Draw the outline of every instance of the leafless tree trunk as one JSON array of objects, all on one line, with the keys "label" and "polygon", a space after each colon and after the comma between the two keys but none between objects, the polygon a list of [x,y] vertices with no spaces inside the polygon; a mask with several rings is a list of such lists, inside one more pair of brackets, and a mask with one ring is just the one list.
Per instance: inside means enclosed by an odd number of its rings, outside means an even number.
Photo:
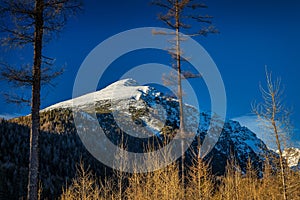
[{"label": "leafless tree trunk", "polygon": [[288,115],[289,112],[285,109],[283,104],[281,98],[283,91],[281,87],[281,82],[279,78],[275,81],[272,80],[272,74],[266,70],[266,77],[267,85],[265,90],[261,85],[260,87],[261,91],[264,102],[253,107],[254,112],[256,113],[259,119],[263,122],[267,129],[272,130],[274,135],[278,151],[279,156],[280,174],[282,186],[282,195],[284,200],[288,200],[287,189],[287,180],[285,170],[284,160],[282,150],[282,134],[288,134],[289,130]]},{"label": "leafless tree trunk", "polygon": [[182,81],[181,76],[182,78],[181,69],[181,60],[180,55],[181,57],[180,50],[180,35],[179,37],[180,31],[179,27],[180,29],[179,23],[180,25],[179,12],[179,4],[178,0],[176,0],[175,7],[175,16],[176,22],[175,26],[176,34],[176,51],[177,71],[177,85],[178,89],[177,91],[178,95],[179,109],[179,114],[180,124],[179,133],[182,137],[181,138],[181,156],[182,154],[181,161],[181,178],[183,186],[184,184],[185,174],[184,176],[185,170],[184,164],[185,160],[184,143],[184,135],[185,131],[184,122],[183,103],[182,90]]},{"label": "leafless tree trunk", "polygon": [[[184,144],[186,135],[185,134],[184,107],[183,99],[182,82],[182,78],[198,78],[202,76],[191,72],[182,72],[182,55],[181,46],[180,42],[181,42],[183,38],[180,34],[181,29],[187,29],[191,27],[190,25],[183,23],[184,19],[190,19],[195,20],[200,23],[206,23],[211,24],[210,19],[213,17],[206,15],[207,16],[202,16],[197,13],[193,13],[193,10],[196,10],[198,8],[204,8],[208,7],[203,3],[195,2],[192,0],[168,0],[166,1],[162,0],[158,0],[153,2],[153,4],[168,10],[166,15],[159,15],[159,19],[165,23],[169,27],[174,30],[175,34],[175,48],[171,49],[169,52],[176,61],[177,79],[177,94],[179,105],[179,117],[180,125],[178,134],[180,134],[181,142],[182,155],[181,160],[181,177],[182,183],[184,186],[185,174],[184,176],[185,171],[184,166],[185,159]],[[187,35],[194,36],[203,35],[205,36],[210,33],[218,33],[218,30],[212,26],[207,27],[203,27],[195,32]],[[164,81],[171,85],[173,84],[168,82],[173,82],[172,77],[171,76],[170,81],[168,81],[166,77]],[[155,34],[173,34],[171,33],[160,33]]]},{"label": "leafless tree trunk", "polygon": [[40,106],[41,71],[42,48],[43,28],[43,0],[36,0],[35,5],[36,14],[35,17],[35,21],[34,44],[34,59],[33,70],[32,75],[33,73],[32,94],[31,111],[32,123],[30,135],[30,153],[29,164],[28,195],[28,199],[37,199],[37,195],[38,185],[37,187],[38,179],[38,168],[39,164],[38,149],[39,130],[40,124],[40,118],[39,114]]},{"label": "leafless tree trunk", "polygon": [[[77,13],[81,8],[81,4],[74,0],[27,0],[29,1],[17,0],[13,1],[9,0],[2,0],[0,3],[0,13],[1,17],[0,24],[0,32],[7,34],[2,39],[2,43],[14,47],[23,47],[24,45],[33,44],[33,63],[22,67],[18,69],[6,64],[1,63],[3,67],[0,70],[1,79],[4,79],[18,87],[23,86],[31,86],[31,100],[26,99],[15,96],[8,102],[18,103],[27,102],[31,102],[31,122],[29,160],[28,193],[26,198],[35,200],[38,199],[39,161],[39,152],[38,147],[39,141],[40,119],[39,111],[40,109],[40,98],[41,84],[46,84],[51,82],[51,80],[61,74],[60,70],[50,74],[50,68],[52,59],[42,55],[43,45],[44,41],[52,40],[53,34],[60,31],[64,26],[68,17]],[[49,66],[42,69],[43,64]]]},{"label": "leafless tree trunk", "polygon": [[32,73],[33,77],[32,88],[31,117],[32,124],[30,134],[30,149],[29,166],[28,189],[28,199],[38,199],[37,195],[38,193],[38,174],[39,164],[38,147],[40,120],[39,109],[40,111],[40,99],[41,77],[42,50],[43,32],[43,26],[44,22],[43,19],[43,9],[44,4],[43,0],[36,0],[35,5],[36,14],[35,17],[34,43],[34,54],[33,69]]},{"label": "leafless tree trunk", "polygon": [[[279,154],[279,159],[281,172],[281,176],[283,191],[283,199],[286,200],[287,200],[287,192],[286,179],[284,165],[284,160],[281,147],[281,142],[279,137],[278,128],[276,123],[275,116],[277,112],[277,105],[276,100],[277,102],[275,95],[275,91],[273,91],[269,94],[271,95],[272,103],[272,114],[271,121],[275,136],[276,140],[276,143]],[[271,87],[271,85],[268,85],[268,87]]]}]

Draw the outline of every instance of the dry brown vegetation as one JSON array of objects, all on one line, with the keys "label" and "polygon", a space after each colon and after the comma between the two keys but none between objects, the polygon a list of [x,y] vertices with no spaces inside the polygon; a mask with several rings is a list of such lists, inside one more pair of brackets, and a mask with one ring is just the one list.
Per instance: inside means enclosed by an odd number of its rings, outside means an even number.
[{"label": "dry brown vegetation", "polygon": [[[130,199],[145,200],[159,199],[163,200],[178,199],[203,199],[207,200],[214,199],[242,200],[246,199],[257,200],[263,200],[267,199],[274,200],[279,200],[283,198],[282,194],[283,190],[281,182],[280,171],[276,172],[271,166],[266,163],[263,172],[263,178],[259,178],[257,171],[251,168],[250,163],[246,174],[241,172],[237,166],[233,163],[228,163],[226,174],[221,177],[216,177],[211,174],[208,165],[198,159],[194,163],[189,169],[186,182],[185,187],[182,186],[180,178],[179,168],[178,164],[174,163],[162,169],[153,172],[145,173],[135,173],[128,175],[120,175],[120,172],[116,173],[115,179],[106,177],[101,181],[91,174],[93,173],[85,169],[82,163],[78,167],[76,176],[71,184],[65,188],[61,197],[65,200],[82,199]],[[300,198],[300,173],[288,169],[286,174],[287,184],[287,198],[296,200]],[[122,188],[119,188],[120,180],[122,183]]]}]

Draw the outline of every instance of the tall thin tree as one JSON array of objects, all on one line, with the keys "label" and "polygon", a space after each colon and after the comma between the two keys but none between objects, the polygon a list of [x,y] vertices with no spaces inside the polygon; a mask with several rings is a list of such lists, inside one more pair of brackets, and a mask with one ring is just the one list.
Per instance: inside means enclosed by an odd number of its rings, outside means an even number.
[{"label": "tall thin tree", "polygon": [[[152,2],[152,3],[166,10],[166,14],[159,14],[157,18],[163,22],[170,28],[174,30],[174,32],[170,33],[153,32],[156,34],[170,34],[175,35],[174,43],[170,49],[169,52],[174,60],[175,62],[174,67],[177,72],[175,80],[177,80],[177,95],[179,103],[179,115],[180,121],[179,134],[181,135],[182,143],[181,176],[182,181],[184,185],[184,149],[183,151],[185,133],[184,118],[182,82],[182,79],[192,78],[196,78],[201,77],[201,74],[195,74],[189,71],[182,70],[182,61],[186,61],[182,58],[183,52],[181,46],[181,42],[185,39],[181,33],[183,30],[187,36],[205,36],[211,33],[218,33],[218,31],[212,24],[211,19],[214,17],[207,15],[201,15],[199,9],[206,8],[208,7],[203,3],[201,3],[197,0],[156,0]],[[201,28],[194,31],[192,29],[191,21],[197,22],[201,24]],[[165,78],[167,83],[174,78],[172,77],[170,78]]]},{"label": "tall thin tree", "polygon": [[271,133],[275,140],[275,141],[279,155],[280,174],[282,189],[282,194],[284,200],[288,199],[287,190],[287,180],[285,170],[285,162],[282,151],[284,139],[290,132],[289,112],[285,107],[282,101],[283,90],[281,86],[281,81],[278,77],[274,82],[272,78],[272,73],[268,72],[266,67],[266,89],[260,84],[260,89],[262,94],[263,102],[257,105],[253,105],[253,110],[267,130],[266,133]]},{"label": "tall thin tree", "polygon": [[62,72],[58,71],[51,73],[49,66],[45,68],[41,68],[43,64],[49,64],[53,59],[43,56],[43,49],[44,43],[52,39],[64,26],[69,16],[77,13],[81,8],[81,3],[76,0],[0,0],[0,11],[1,15],[0,30],[5,36],[2,40],[2,44],[8,45],[11,47],[22,47],[29,44],[33,45],[33,63],[30,71],[30,65],[23,66],[19,68],[15,68],[9,65],[2,65],[1,72],[1,77],[18,86],[31,86],[31,100],[22,98],[14,97],[10,99],[14,102],[31,102],[31,120],[30,143],[29,173],[28,180],[28,199],[38,199],[38,185],[39,157],[38,150],[40,123],[40,116],[39,112],[40,108],[40,99],[41,83],[49,83],[53,77],[54,78]]}]

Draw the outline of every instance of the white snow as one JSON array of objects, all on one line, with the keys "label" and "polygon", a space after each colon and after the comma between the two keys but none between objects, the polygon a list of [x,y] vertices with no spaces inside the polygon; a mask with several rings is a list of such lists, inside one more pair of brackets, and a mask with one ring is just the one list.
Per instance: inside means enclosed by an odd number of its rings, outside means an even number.
[{"label": "white snow", "polygon": [[91,93],[72,99],[55,104],[42,110],[42,111],[46,111],[55,109],[60,108],[65,108],[78,107],[91,105],[98,101],[105,100],[120,100],[134,98],[137,100],[140,99],[141,95],[149,90],[149,86],[139,86],[137,82],[135,80],[131,79],[125,79],[118,81],[108,86],[101,90]]},{"label": "white snow", "polygon": [[283,157],[286,158],[288,163],[289,167],[292,167],[297,166],[300,160],[300,149],[296,148],[288,148],[284,149],[283,153]]}]

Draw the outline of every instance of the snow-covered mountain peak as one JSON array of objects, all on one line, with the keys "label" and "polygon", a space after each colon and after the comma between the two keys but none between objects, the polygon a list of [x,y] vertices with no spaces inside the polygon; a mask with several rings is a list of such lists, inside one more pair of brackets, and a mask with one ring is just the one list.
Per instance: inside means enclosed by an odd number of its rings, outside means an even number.
[{"label": "snow-covered mountain peak", "polygon": [[129,79],[125,79],[117,81],[109,85],[103,89],[95,92],[93,93],[94,97],[94,101],[105,100],[117,100],[128,99],[132,98],[139,99],[141,95],[141,94],[146,93],[150,90],[150,86],[142,86],[138,84],[138,82],[130,78]]},{"label": "snow-covered mountain peak", "polygon": [[141,95],[149,92],[150,88],[149,86],[140,86],[135,80],[128,78],[130,79],[125,79],[117,81],[98,91],[86,94],[82,96],[72,99],[55,104],[42,110],[43,111],[51,110],[61,108],[70,108],[74,106],[80,108],[84,107],[88,107],[91,105],[95,105],[95,103],[102,101],[110,100],[117,101],[129,99],[136,99],[136,100],[140,99]]},{"label": "snow-covered mountain peak", "polygon": [[128,86],[139,86],[138,82],[135,80],[131,78],[126,78],[128,79],[123,79],[115,82],[106,87],[107,88],[113,87]]}]

